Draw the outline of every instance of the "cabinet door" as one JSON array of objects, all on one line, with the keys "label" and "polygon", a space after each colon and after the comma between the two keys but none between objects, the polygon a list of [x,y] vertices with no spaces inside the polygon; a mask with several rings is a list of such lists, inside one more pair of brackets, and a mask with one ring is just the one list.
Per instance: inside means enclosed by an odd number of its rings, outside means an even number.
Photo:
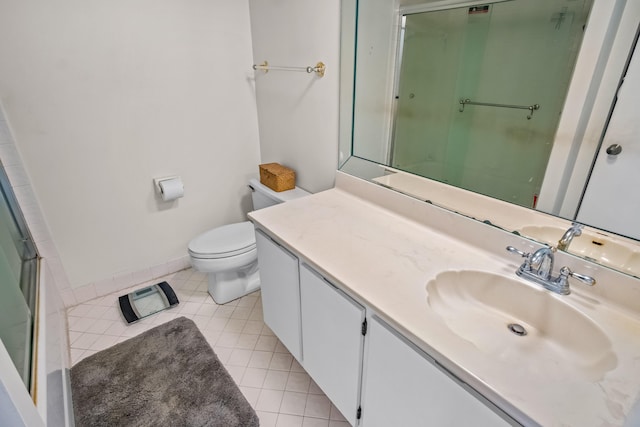
[{"label": "cabinet door", "polygon": [[463,388],[460,383],[442,370],[393,331],[373,317],[367,334],[368,344],[363,385],[362,408],[362,427],[415,426],[463,426],[486,427],[506,426],[511,425],[468,391]]},{"label": "cabinet door", "polygon": [[302,358],[301,336],[299,272],[298,259],[292,254],[260,231],[256,229],[256,238],[261,286],[261,291],[264,321],[295,358],[301,362]]},{"label": "cabinet door", "polygon": [[300,277],[303,345],[304,361],[303,366],[313,379],[351,424],[355,426],[359,397],[363,347],[362,323],[365,317],[365,309],[326,281],[303,263],[300,270]]}]

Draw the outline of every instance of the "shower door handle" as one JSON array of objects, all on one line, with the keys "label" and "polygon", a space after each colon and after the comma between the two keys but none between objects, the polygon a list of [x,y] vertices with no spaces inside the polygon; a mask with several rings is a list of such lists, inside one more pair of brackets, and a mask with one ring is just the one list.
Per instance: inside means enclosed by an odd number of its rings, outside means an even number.
[{"label": "shower door handle", "polygon": [[613,144],[608,147],[607,146],[606,153],[609,155],[616,156],[622,152],[622,148],[621,145],[617,144]]}]

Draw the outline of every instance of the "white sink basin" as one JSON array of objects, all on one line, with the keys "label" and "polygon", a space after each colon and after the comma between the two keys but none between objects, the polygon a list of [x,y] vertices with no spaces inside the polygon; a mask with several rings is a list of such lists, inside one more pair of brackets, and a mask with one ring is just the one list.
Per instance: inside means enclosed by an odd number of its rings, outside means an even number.
[{"label": "white sink basin", "polygon": [[[567,252],[577,255],[635,276],[640,276],[640,252],[635,248],[616,241],[603,235],[588,232],[583,230],[581,236],[575,236],[569,246]],[[552,245],[557,246],[559,240],[566,230],[560,228],[549,226],[528,226],[518,230],[521,235],[532,238],[538,241]]]},{"label": "white sink basin", "polygon": [[[598,325],[580,311],[563,301],[561,296],[514,279],[485,272],[465,270],[443,272],[427,284],[428,304],[455,334],[473,344],[478,350],[495,358],[551,379],[565,378],[569,375],[595,381],[615,367],[617,362],[609,339]],[[508,328],[512,324],[517,324],[526,330],[526,335],[518,335]]]}]

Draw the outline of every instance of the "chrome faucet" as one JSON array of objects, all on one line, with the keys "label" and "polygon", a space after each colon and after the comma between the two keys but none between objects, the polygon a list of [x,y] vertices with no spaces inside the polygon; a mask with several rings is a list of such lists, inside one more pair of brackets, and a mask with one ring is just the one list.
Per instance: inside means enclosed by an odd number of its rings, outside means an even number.
[{"label": "chrome faucet", "polygon": [[554,256],[555,248],[545,246],[537,250],[532,254],[523,252],[511,246],[507,246],[506,250],[521,256],[526,259],[516,272],[517,275],[540,285],[549,290],[562,295],[567,295],[571,292],[568,280],[568,276],[579,280],[587,285],[592,286],[596,284],[596,280],[592,277],[573,272],[566,266],[561,268],[558,277],[553,277]]},{"label": "chrome faucet", "polygon": [[574,237],[582,235],[582,230],[584,227],[584,225],[574,222],[570,228],[566,231],[558,242],[557,250],[567,251],[569,246],[572,241]]},{"label": "chrome faucet", "polygon": [[554,255],[555,249],[550,247],[545,246],[534,252],[529,258],[529,272],[546,281],[550,280],[553,271],[554,263]]}]

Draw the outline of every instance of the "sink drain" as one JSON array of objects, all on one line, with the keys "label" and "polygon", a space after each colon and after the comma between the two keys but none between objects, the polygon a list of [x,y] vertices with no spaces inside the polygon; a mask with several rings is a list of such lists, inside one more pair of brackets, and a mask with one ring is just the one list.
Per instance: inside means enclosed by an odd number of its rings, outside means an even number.
[{"label": "sink drain", "polygon": [[526,330],[522,325],[514,323],[512,323],[508,325],[508,329],[513,333],[519,336],[523,336],[527,335],[527,331]]}]

